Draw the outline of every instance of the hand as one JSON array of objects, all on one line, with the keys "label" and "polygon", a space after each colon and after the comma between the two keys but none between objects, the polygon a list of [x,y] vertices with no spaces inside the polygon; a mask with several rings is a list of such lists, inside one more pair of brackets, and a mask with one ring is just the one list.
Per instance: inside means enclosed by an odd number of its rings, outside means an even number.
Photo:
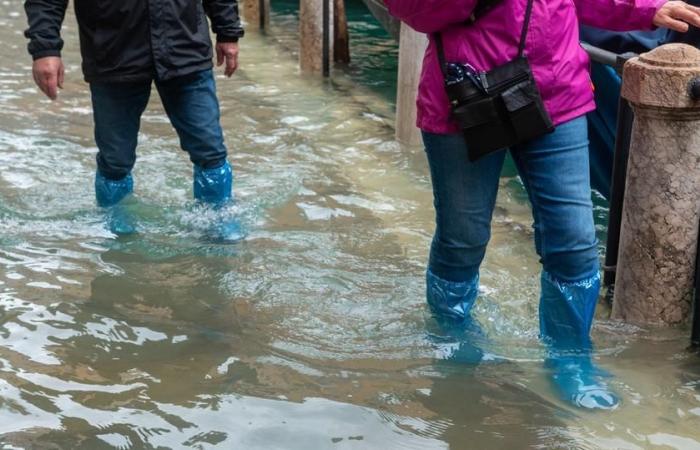
[{"label": "hand", "polygon": [[657,26],[671,29],[680,32],[687,32],[689,29],[689,24],[700,28],[700,8],[689,5],[683,1],[671,0],[665,3],[657,12],[652,23]]},{"label": "hand", "polygon": [[217,66],[221,66],[224,62],[226,63],[224,72],[227,77],[231,77],[238,67],[238,59],[239,47],[237,42],[220,42],[216,44]]},{"label": "hand", "polygon": [[56,100],[58,93],[58,88],[63,88],[64,76],[65,71],[64,66],[60,57],[51,56],[49,57],[39,58],[34,61],[32,70],[34,81],[43,93],[47,95],[52,100]]}]

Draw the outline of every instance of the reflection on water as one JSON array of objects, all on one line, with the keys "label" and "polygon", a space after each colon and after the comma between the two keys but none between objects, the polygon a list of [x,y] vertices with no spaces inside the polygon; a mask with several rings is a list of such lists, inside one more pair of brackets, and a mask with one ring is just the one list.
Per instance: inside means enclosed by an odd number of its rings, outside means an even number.
[{"label": "reflection on water", "polygon": [[[204,218],[190,201],[191,168],[156,98],[144,117],[135,177],[137,200],[133,206],[143,233],[117,240],[103,229],[91,188],[94,159],[89,98],[80,77],[75,26],[71,15],[65,28],[68,79],[59,103],[45,101],[32,86],[21,30],[25,27],[20,2],[0,2],[0,203],[0,448],[54,449],[145,448],[627,448],[700,448],[700,363],[684,351],[685,333],[636,330],[601,319],[595,330],[600,363],[616,375],[615,388],[623,394],[625,404],[616,412],[595,415],[572,410],[553,397],[542,368],[536,317],[538,267],[532,250],[529,212],[521,186],[511,174],[504,176],[477,314],[489,337],[484,344],[494,360],[477,366],[443,358],[457,343],[431,340],[423,297],[423,271],[432,228],[431,194],[425,160],[420,150],[402,149],[393,142],[391,107],[384,94],[355,82],[368,72],[354,68],[338,74],[332,83],[300,76],[294,59],[293,16],[276,16],[274,29],[267,37],[250,32],[243,45],[241,71],[233,80],[219,79],[223,120],[236,174],[237,213],[251,234],[237,246],[214,245],[201,238]],[[392,44],[380,40],[373,50],[370,39],[361,41],[355,51],[382,51]]]}]

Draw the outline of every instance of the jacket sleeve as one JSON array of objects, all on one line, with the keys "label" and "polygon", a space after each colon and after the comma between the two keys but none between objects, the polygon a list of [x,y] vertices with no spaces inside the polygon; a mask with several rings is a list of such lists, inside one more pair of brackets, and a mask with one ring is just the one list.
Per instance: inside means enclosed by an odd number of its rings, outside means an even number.
[{"label": "jacket sleeve", "polygon": [[440,31],[453,24],[467,21],[475,8],[478,2],[477,0],[384,0],[390,14],[399,19],[417,31],[424,33],[432,33]]},{"label": "jacket sleeve", "polygon": [[244,35],[244,31],[242,27],[239,15],[237,0],[202,0],[204,8],[212,24],[212,30],[216,35],[218,42],[235,42]]},{"label": "jacket sleeve", "polygon": [[574,0],[576,5],[577,13],[580,22],[584,24],[615,31],[649,30],[654,28],[653,19],[656,13],[667,0]]},{"label": "jacket sleeve", "polygon": [[43,57],[52,56],[60,56],[64,43],[60,36],[60,32],[69,0],[26,0],[24,6],[28,21],[28,28],[25,32],[25,36],[30,40],[28,47],[29,52],[35,60]]}]

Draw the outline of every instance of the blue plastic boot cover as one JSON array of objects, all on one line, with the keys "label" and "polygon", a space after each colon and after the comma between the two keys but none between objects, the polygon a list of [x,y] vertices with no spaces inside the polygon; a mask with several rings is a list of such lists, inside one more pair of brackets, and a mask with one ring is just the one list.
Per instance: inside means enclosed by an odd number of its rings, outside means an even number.
[{"label": "blue plastic boot cover", "polygon": [[129,194],[133,192],[133,177],[129,174],[121,180],[110,180],[105,177],[98,171],[95,177],[95,193],[98,206],[103,207],[107,207],[114,206],[122,200]]},{"label": "blue plastic boot cover", "polygon": [[478,273],[473,279],[462,282],[451,282],[440,278],[428,270],[426,276],[427,301],[435,316],[449,318],[459,321],[464,321],[469,319],[471,310],[474,304],[478,294],[479,278]]},{"label": "blue plastic boot cover", "polygon": [[476,320],[471,317],[471,310],[477,297],[479,281],[478,274],[474,279],[464,282],[451,282],[440,278],[428,270],[426,276],[427,300],[434,317],[434,322],[429,322],[428,328],[429,336],[437,351],[440,359],[462,364],[477,364],[483,361],[484,355],[482,347],[485,343],[484,333]]},{"label": "blue plastic boot cover", "polygon": [[[195,165],[194,168],[194,197],[199,201],[211,205],[216,209],[221,208],[232,202],[232,191],[233,177],[231,165],[226,161],[223,165],[212,169],[204,169]],[[233,242],[243,239],[244,235],[238,220],[227,212],[222,210],[222,213],[208,231],[209,237],[216,241]]]},{"label": "blue plastic boot cover", "polygon": [[111,180],[106,178],[97,171],[95,179],[95,191],[97,203],[100,207],[107,208],[107,220],[108,226],[111,232],[118,235],[126,235],[134,233],[136,230],[133,219],[120,202],[127,196],[133,192],[133,179],[130,173],[121,180]]},{"label": "blue plastic boot cover", "polygon": [[222,165],[216,168],[208,169],[204,169],[196,165],[194,167],[194,198],[203,202],[217,206],[223,206],[232,199],[232,168],[226,160]]},{"label": "blue plastic boot cover", "polygon": [[592,360],[592,343],[589,335],[600,289],[600,275],[596,273],[593,277],[576,282],[564,282],[557,280],[548,273],[543,271],[541,278],[542,292],[540,302],[540,333],[548,346],[547,367],[552,370],[552,379],[562,398],[580,407],[591,409],[614,409],[619,403],[619,399],[601,379],[607,374],[595,366]]}]

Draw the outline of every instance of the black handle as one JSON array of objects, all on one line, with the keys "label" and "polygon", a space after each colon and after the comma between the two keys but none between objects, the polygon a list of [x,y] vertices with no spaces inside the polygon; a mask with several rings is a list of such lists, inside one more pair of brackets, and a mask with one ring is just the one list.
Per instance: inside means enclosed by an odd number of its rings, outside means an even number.
[{"label": "black handle", "polygon": [[694,100],[696,101],[700,100],[700,77],[696,77],[691,80],[688,87],[690,97]]}]

